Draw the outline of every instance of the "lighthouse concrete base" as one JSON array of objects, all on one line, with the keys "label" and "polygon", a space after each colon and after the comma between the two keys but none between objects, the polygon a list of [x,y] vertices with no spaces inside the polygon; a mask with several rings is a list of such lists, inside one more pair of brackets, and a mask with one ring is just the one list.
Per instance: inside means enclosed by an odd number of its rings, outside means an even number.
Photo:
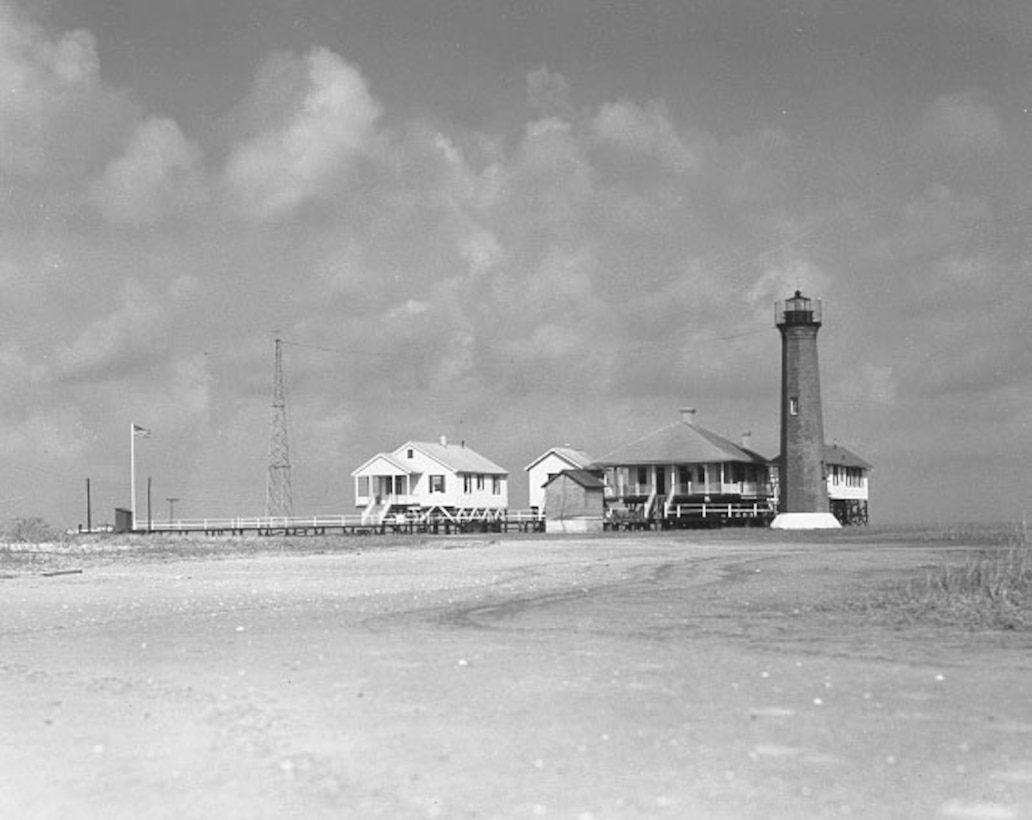
[{"label": "lighthouse concrete base", "polygon": [[841,523],[829,512],[789,512],[778,514],[769,525],[773,529],[797,530],[836,529],[841,528]]}]

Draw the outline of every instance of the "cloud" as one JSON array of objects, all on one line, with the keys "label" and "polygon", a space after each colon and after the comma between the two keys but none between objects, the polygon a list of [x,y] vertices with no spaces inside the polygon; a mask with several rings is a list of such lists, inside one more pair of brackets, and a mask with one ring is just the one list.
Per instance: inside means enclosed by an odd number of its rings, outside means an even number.
[{"label": "cloud", "polygon": [[775,301],[784,298],[799,289],[804,295],[814,298],[826,293],[832,284],[832,277],[824,269],[802,256],[791,255],[784,259],[768,262],[763,268],[763,272],[747,291],[746,296],[748,302],[753,305],[757,320],[772,321],[772,306]]},{"label": "cloud", "polygon": [[122,303],[115,311],[90,323],[72,343],[59,346],[56,350],[56,363],[63,377],[73,379],[99,379],[126,378],[144,366],[149,359],[159,353],[160,343],[166,340],[169,326],[168,310],[155,295],[130,279],[123,288]]},{"label": "cloud", "polygon": [[927,106],[923,113],[921,127],[922,140],[927,144],[954,153],[992,154],[1004,144],[1004,130],[999,117],[994,108],[975,92],[967,91],[953,94],[942,95]]},{"label": "cloud", "polygon": [[602,104],[591,124],[592,132],[598,140],[632,151],[657,158],[677,174],[684,174],[699,170],[701,159],[696,149],[688,145],[671,122],[667,108],[662,102],[651,101],[643,107],[629,99]]},{"label": "cloud", "polygon": [[[314,49],[294,66],[303,76],[302,86],[294,92],[286,111],[276,122],[260,133],[234,147],[227,162],[224,178],[230,205],[235,213],[257,221],[282,219],[291,216],[299,206],[327,191],[336,179],[370,148],[375,135],[374,126],[381,113],[380,105],[370,94],[365,80],[359,71],[328,49]],[[276,75],[292,84],[294,74],[281,68]],[[291,58],[287,61],[292,65],[299,58]]]},{"label": "cloud", "polygon": [[77,173],[94,162],[131,116],[134,109],[121,94],[101,84],[95,36],[82,28],[52,37],[11,5],[0,0],[0,171],[22,177],[57,176]]},{"label": "cloud", "polygon": [[200,167],[201,150],[186,139],[175,122],[169,119],[152,117],[139,124],[123,155],[109,163],[103,174],[91,187],[91,194],[107,220],[113,223],[141,225],[154,223],[166,215],[177,214],[204,202],[207,197],[207,186]]},{"label": "cloud", "polygon": [[559,116],[568,117],[574,112],[569,100],[569,85],[565,77],[561,74],[549,71],[544,65],[527,74],[527,82],[528,100],[532,108],[544,116]]},{"label": "cloud", "polygon": [[937,183],[930,186],[919,195],[901,205],[895,213],[893,223],[862,252],[878,264],[895,264],[923,257],[941,257],[964,248],[981,226],[991,224],[993,215],[989,202],[984,197],[959,195],[947,186]]}]

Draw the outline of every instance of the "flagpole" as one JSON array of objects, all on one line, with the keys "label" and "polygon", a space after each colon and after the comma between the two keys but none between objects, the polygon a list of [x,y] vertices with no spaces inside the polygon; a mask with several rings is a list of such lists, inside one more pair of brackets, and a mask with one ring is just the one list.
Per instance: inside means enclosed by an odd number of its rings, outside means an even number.
[{"label": "flagpole", "polygon": [[135,468],[135,439],[136,437],[135,424],[131,423],[130,431],[131,451],[131,515],[130,530],[135,532],[136,526],[136,491]]}]

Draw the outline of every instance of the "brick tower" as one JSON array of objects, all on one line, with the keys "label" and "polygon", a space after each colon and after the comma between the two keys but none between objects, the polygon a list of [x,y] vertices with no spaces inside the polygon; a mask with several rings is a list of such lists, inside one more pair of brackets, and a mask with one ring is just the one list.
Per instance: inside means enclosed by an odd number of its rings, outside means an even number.
[{"label": "brick tower", "polygon": [[823,459],[824,442],[817,342],[817,334],[821,324],[821,303],[804,296],[797,290],[793,296],[775,305],[775,323],[782,335],[782,360],[780,492],[780,511],[770,526],[782,529],[807,529],[836,528],[841,526],[829,509]]}]

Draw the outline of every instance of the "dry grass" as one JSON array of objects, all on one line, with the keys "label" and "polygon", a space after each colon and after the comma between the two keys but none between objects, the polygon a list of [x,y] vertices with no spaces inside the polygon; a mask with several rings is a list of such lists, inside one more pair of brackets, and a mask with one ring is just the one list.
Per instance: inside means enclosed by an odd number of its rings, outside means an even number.
[{"label": "dry grass", "polygon": [[926,571],[924,575],[872,592],[848,604],[849,609],[862,612],[876,620],[902,625],[926,625],[959,626],[978,629],[1032,629],[1032,547],[1026,525],[994,527],[977,526],[925,533],[924,543],[970,546],[959,558],[945,557],[941,564]]}]

